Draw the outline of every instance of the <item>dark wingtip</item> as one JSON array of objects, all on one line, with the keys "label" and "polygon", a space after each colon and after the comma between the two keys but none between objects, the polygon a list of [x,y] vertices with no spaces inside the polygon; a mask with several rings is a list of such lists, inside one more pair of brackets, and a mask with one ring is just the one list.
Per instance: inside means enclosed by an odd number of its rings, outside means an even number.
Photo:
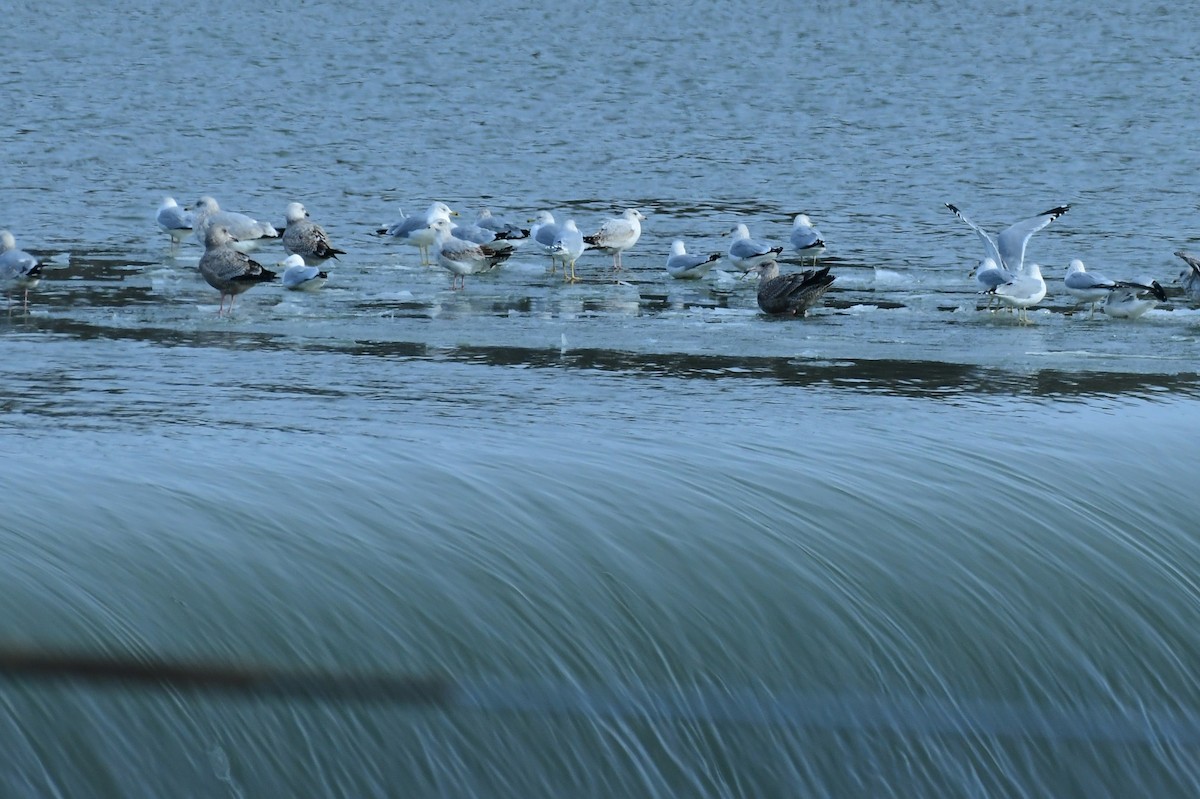
[{"label": "dark wingtip", "polygon": [[781,254],[783,250],[783,246],[778,246],[776,247],[770,248],[769,252],[777,254]]},{"label": "dark wingtip", "polygon": [[1155,297],[1160,301],[1167,301],[1166,293],[1162,286],[1155,280],[1151,280],[1151,290]]},{"label": "dark wingtip", "polygon": [[1069,211],[1071,206],[1069,205],[1058,206],[1038,215],[1040,216],[1050,216],[1055,219]]},{"label": "dark wingtip", "polygon": [[388,232],[388,228],[377,228],[375,231],[376,235],[385,236]]},{"label": "dark wingtip", "polygon": [[950,210],[957,215],[960,213],[959,209],[954,205],[950,203],[944,203],[945,207],[946,207]]}]

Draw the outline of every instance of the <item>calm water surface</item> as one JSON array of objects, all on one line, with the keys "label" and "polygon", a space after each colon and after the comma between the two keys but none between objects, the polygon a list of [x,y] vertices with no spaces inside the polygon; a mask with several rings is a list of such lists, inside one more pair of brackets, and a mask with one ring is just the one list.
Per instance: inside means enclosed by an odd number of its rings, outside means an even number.
[{"label": "calm water surface", "polygon": [[[1199,789],[1200,707],[1195,473],[1200,404],[1200,317],[1174,284],[1174,249],[1196,248],[1194,59],[1189,8],[1146,1],[1111,13],[1088,4],[776,3],[375,6],[351,2],[249,11],[244,4],[19,4],[8,10],[0,164],[0,223],[51,264],[28,309],[0,316],[1,477],[0,646],[443,679],[453,689],[432,706],[9,680],[0,683],[0,793],[6,796],[979,796],[1191,796]],[[561,286],[532,251],[451,293],[448,276],[372,230],[440,198],[470,218],[483,204],[520,221],[545,207],[588,228],[631,204],[649,216],[618,283],[598,255],[580,260],[586,283]],[[347,253],[319,294],[255,287],[227,320],[195,269],[199,246],[171,248],[152,218],[164,193],[281,221],[286,203],[299,199]],[[672,282],[661,267],[673,237],[697,252],[722,250],[735,220],[782,244],[797,210],[815,217],[838,280],[824,308],[799,324],[761,318],[750,286],[717,274],[697,283]],[[1073,209],[1033,239],[1029,255],[1054,279],[1032,326],[980,311],[968,272],[981,248],[942,203],[954,202],[991,231],[1063,202]],[[1157,277],[1170,300],[1133,324],[1074,312],[1058,280],[1074,256],[1115,277]]]}]

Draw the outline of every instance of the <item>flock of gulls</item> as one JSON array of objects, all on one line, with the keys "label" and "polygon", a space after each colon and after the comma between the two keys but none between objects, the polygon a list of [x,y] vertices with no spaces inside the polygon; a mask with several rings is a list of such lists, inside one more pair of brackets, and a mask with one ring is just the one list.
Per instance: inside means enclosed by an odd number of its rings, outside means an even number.
[{"label": "flock of gulls", "polygon": [[[330,276],[322,267],[344,253],[298,201],[286,205],[283,231],[244,214],[222,210],[214,198],[206,196],[187,209],[168,196],[157,211],[156,220],[175,246],[192,236],[205,245],[198,270],[208,284],[221,293],[218,314],[231,313],[237,296],[259,283],[279,280],[286,289],[305,291],[320,289]],[[622,255],[639,241],[645,216],[636,208],[604,221],[594,233],[585,235],[571,218],[559,224],[550,211],[540,211],[524,226],[499,219],[483,208],[472,223],[454,223],[457,212],[442,202],[433,202],[424,213],[401,217],[375,233],[419,250],[422,265],[438,265],[451,273],[451,289],[465,288],[466,277],[498,268],[521,246],[533,247],[549,258],[549,273],[561,271],[564,282],[577,282],[576,261],[589,249],[613,256],[612,271],[623,271]],[[803,266],[811,257],[812,268],[781,275],[778,262],[785,248],[754,239],[745,223],[735,224],[727,233],[731,240],[726,252],[688,254],[683,240],[674,240],[664,266],[673,279],[700,280],[724,258],[744,276],[758,275],[757,302],[764,314],[801,317],[820,302],[836,277],[817,264],[827,245],[806,214],[796,214],[788,241]],[[983,258],[970,274],[988,298],[988,310],[996,306],[1014,311],[1020,324],[1028,323],[1028,311],[1047,295],[1047,286],[1039,264],[1024,259],[1030,237],[1067,212],[1070,206],[1059,206],[1011,225],[994,238],[952,205],[945,206],[977,235],[983,246]],[[1079,305],[1088,303],[1093,317],[1097,309],[1114,318],[1138,318],[1167,297],[1158,281],[1113,280],[1089,270],[1076,258],[1065,271],[1064,288]],[[17,248],[12,232],[0,230],[0,282],[8,289],[11,310],[13,288],[20,289],[27,309],[29,290],[39,283],[43,265],[35,256]],[[1177,278],[1189,298],[1200,302],[1200,257],[1178,250],[1186,266]],[[282,274],[255,261],[249,254],[268,239],[278,239],[289,256],[277,264]]]}]

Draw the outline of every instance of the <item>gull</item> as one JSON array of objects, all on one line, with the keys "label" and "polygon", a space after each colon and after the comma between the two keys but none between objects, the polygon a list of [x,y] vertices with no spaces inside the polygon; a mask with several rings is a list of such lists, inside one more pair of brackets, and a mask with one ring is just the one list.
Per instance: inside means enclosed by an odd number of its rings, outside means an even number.
[{"label": "gull", "polygon": [[0,230],[0,280],[8,289],[9,309],[12,305],[11,288],[15,287],[23,290],[23,308],[28,309],[28,290],[37,286],[40,281],[42,265],[35,256],[23,250],[17,249],[13,234],[7,230]]},{"label": "gull", "polygon": [[[552,257],[562,261],[564,281],[575,282],[579,280],[575,273],[575,265],[577,260],[586,249],[585,238],[581,233],[573,219],[569,219],[558,228],[558,236],[551,248]],[[571,271],[568,276],[568,265]]]},{"label": "gull", "polygon": [[[987,257],[968,274],[982,287],[982,293],[988,293],[997,286],[1011,281],[1014,276],[1009,270],[997,264],[993,258]],[[989,295],[987,308],[991,309],[996,300],[995,295]]]},{"label": "gull", "polygon": [[[1102,309],[1106,315],[1116,318],[1137,319],[1166,298],[1165,292],[1157,281],[1151,280],[1149,286],[1135,285],[1119,286],[1111,290],[1103,302]],[[1148,297],[1143,296],[1147,291],[1152,295]]]},{"label": "gull", "polygon": [[401,209],[401,218],[387,227],[378,229],[377,234],[393,237],[401,243],[418,247],[423,266],[434,263],[430,258],[430,248],[436,243],[437,235],[432,226],[435,221],[443,218],[447,223],[447,232],[450,226],[450,217],[459,215],[443,202],[435,201],[421,214],[406,217]]},{"label": "gull", "polygon": [[[1116,289],[1133,289],[1135,299],[1140,292],[1150,291],[1156,294],[1163,291],[1156,281],[1151,281],[1152,285],[1123,281],[1114,281],[1099,273],[1087,271],[1081,259],[1073,259],[1068,267],[1064,280],[1065,289],[1080,303],[1087,302],[1091,307],[1089,318],[1093,317],[1097,306],[1102,302],[1106,302]],[[1159,298],[1165,300],[1165,294]]]},{"label": "gull", "polygon": [[505,251],[512,253],[525,236],[520,234],[513,236],[507,231],[498,231],[480,225],[476,222],[467,224],[456,224],[452,226],[451,233],[454,237],[477,244],[490,244],[496,252]]},{"label": "gull", "polygon": [[[555,220],[551,212],[542,210],[538,212],[531,221],[530,238],[546,252],[551,256],[550,274],[554,273],[558,262],[563,259],[560,252],[556,252],[554,246],[559,237],[559,230],[560,226]],[[566,264],[564,261],[564,275]]]},{"label": "gull", "polygon": [[637,209],[628,209],[619,217],[605,220],[595,234],[583,237],[585,243],[591,247],[612,255],[614,259],[613,266],[614,271],[619,271],[623,268],[621,258],[623,251],[630,249],[639,239],[642,231],[640,222],[647,218]]},{"label": "gull", "polygon": [[437,263],[452,273],[452,290],[465,289],[465,276],[490,270],[509,257],[512,251],[498,251],[489,244],[477,244],[454,237],[451,232],[451,225],[448,220],[439,218],[430,225],[435,234],[435,245]]},{"label": "gull", "polygon": [[1012,280],[994,287],[988,292],[1005,304],[1018,309],[1018,318],[1021,324],[1029,324],[1027,309],[1041,301],[1045,297],[1047,288],[1038,264],[1030,263],[1024,272],[1015,276]]},{"label": "gull", "polygon": [[728,257],[732,264],[746,274],[763,264],[774,262],[783,249],[782,245],[773,247],[750,238],[748,227],[742,223],[737,223],[727,234],[733,238],[728,251]]},{"label": "gull", "polygon": [[805,214],[797,214],[794,219],[789,242],[801,257],[801,264],[803,259],[811,256],[815,267],[817,258],[825,251],[825,243],[819,231],[813,226],[809,217]]},{"label": "gull", "polygon": [[194,215],[186,209],[178,205],[173,197],[167,196],[163,200],[156,214],[156,222],[170,235],[173,246],[178,246],[183,239],[192,234],[194,222]]},{"label": "gull", "polygon": [[241,213],[222,211],[216,200],[208,195],[199,199],[194,207],[194,220],[193,229],[198,239],[207,245],[207,229],[213,225],[225,227],[231,237],[233,247],[242,252],[248,252],[256,248],[262,239],[280,237],[278,232],[271,224],[261,222]]},{"label": "gull", "polygon": [[780,275],[776,261],[766,261],[753,267],[759,274],[757,297],[759,307],[767,314],[806,317],[807,310],[819,302],[836,278],[829,274],[829,266],[818,269],[810,269],[803,272]]},{"label": "gull", "polygon": [[493,215],[490,209],[485,207],[478,212],[475,225],[494,232],[497,239],[516,242],[530,237],[531,231],[497,218]]},{"label": "gull", "polygon": [[1185,261],[1188,267],[1180,273],[1177,280],[1182,286],[1189,299],[1193,301],[1200,301],[1200,258],[1186,251],[1177,251],[1173,254]]},{"label": "gull", "polygon": [[221,292],[221,303],[217,315],[222,313],[226,296],[230,297],[229,313],[231,313],[237,295],[246,291],[258,283],[273,280],[277,273],[266,269],[235,247],[235,240],[227,227],[219,224],[208,225],[205,240],[206,251],[199,261],[199,271],[209,285]]},{"label": "gull", "polygon": [[1026,246],[1031,236],[1070,210],[1070,205],[1059,206],[1032,217],[1013,224],[1000,233],[996,240],[969,219],[954,205],[947,203],[944,205],[978,235],[984,246],[984,258],[989,258],[1016,277],[1024,272],[1024,257]]},{"label": "gull", "polygon": [[671,251],[666,262],[666,269],[673,278],[680,279],[699,279],[704,277],[711,269],[716,261],[722,257],[722,253],[718,252],[705,255],[686,253],[685,245],[682,240],[677,239],[672,242]]},{"label": "gull", "polygon": [[282,285],[287,289],[295,291],[314,291],[322,287],[328,279],[328,273],[320,270],[318,266],[312,265],[306,265],[304,258],[298,254],[293,253],[277,265],[285,268],[281,278]]},{"label": "gull", "polygon": [[303,205],[297,201],[288,204],[286,211],[287,226],[282,237],[282,245],[287,252],[300,256],[308,266],[316,266],[331,258],[337,261],[337,255],[346,253],[333,247],[324,229],[309,219],[309,214]]}]

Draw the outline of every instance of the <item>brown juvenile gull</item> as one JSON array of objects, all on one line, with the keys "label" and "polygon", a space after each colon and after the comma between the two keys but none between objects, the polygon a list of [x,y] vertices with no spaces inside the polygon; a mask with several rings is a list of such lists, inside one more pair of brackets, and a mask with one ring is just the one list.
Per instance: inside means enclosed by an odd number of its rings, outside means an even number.
[{"label": "brown juvenile gull", "polygon": [[229,314],[232,310],[236,295],[246,291],[257,283],[275,279],[276,273],[266,269],[233,246],[235,239],[224,225],[210,225],[205,240],[206,251],[199,261],[199,270],[208,284],[221,292],[221,303],[217,315],[222,313],[226,296],[230,297]]},{"label": "brown juvenile gull", "polygon": [[280,234],[271,224],[259,221],[241,213],[222,211],[216,200],[208,195],[199,199],[193,208],[194,222],[193,227],[196,237],[207,245],[207,229],[214,225],[226,227],[233,240],[233,247],[243,253],[254,249],[263,238],[278,238]]},{"label": "brown juvenile gull", "polygon": [[465,288],[465,275],[474,274],[492,269],[511,255],[511,250],[497,250],[490,244],[477,244],[457,238],[451,234],[451,225],[448,220],[439,218],[434,221],[431,226],[436,236],[435,244],[437,263],[452,273],[452,289]]},{"label": "brown juvenile gull", "polygon": [[322,227],[309,219],[309,214],[301,203],[293,202],[286,207],[287,226],[282,237],[282,244],[287,252],[300,256],[308,266],[316,266],[331,258],[337,260],[337,255],[346,253],[332,246],[326,233]]},{"label": "brown juvenile gull", "polygon": [[642,233],[640,222],[646,218],[642,213],[635,209],[627,209],[620,217],[607,219],[603,222],[597,233],[583,237],[584,244],[614,256],[613,269],[617,271],[622,270],[621,253],[635,245]]},{"label": "brown juvenile gull", "polygon": [[810,269],[800,273],[793,273],[781,276],[776,262],[770,261],[754,267],[760,274],[757,295],[758,306],[767,314],[805,316],[808,309],[819,303],[835,278],[828,274],[829,266],[818,269]]},{"label": "brown juvenile gull", "polygon": [[[7,287],[15,287],[23,290],[23,307],[28,308],[28,290],[37,286],[40,281],[41,264],[36,257],[25,251],[16,248],[15,238],[10,231],[2,230],[0,234],[0,282]],[[11,309],[11,292],[9,298],[9,306]]]}]

